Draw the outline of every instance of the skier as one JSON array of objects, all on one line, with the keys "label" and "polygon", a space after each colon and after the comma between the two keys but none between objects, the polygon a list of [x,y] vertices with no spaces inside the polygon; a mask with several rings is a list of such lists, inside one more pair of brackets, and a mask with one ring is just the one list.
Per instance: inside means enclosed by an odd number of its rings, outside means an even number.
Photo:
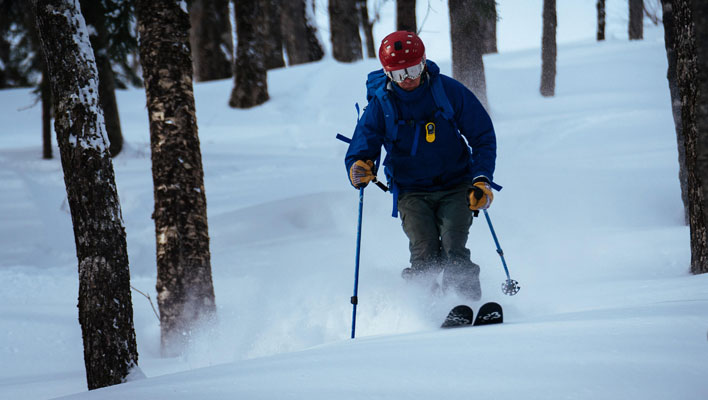
[{"label": "skier", "polygon": [[399,212],[403,230],[409,239],[410,267],[402,269],[404,279],[433,284],[441,271],[443,290],[452,289],[465,298],[476,301],[482,297],[479,277],[480,267],[471,261],[466,244],[475,211],[487,209],[493,201],[492,187],[499,188],[492,182],[496,156],[496,137],[490,117],[473,93],[459,82],[440,73],[438,66],[425,58],[425,45],[415,33],[397,30],[384,38],[379,49],[379,59],[384,69],[370,73],[367,82],[369,102],[358,122],[345,158],[345,163],[351,184],[356,188],[362,188],[375,179],[382,145],[387,150],[383,165],[394,200],[394,218]]}]

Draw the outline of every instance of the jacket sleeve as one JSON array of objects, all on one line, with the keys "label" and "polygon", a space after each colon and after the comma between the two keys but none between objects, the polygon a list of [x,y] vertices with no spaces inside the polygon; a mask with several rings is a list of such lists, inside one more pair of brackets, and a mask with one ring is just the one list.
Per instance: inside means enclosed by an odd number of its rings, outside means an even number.
[{"label": "jacket sleeve", "polygon": [[381,108],[376,98],[373,98],[366,107],[356,126],[352,139],[345,157],[345,163],[347,175],[349,178],[349,171],[352,165],[358,160],[370,160],[374,161],[379,158],[385,132],[385,122]]},{"label": "jacket sleeve", "polygon": [[454,117],[460,131],[467,141],[472,150],[472,174],[473,178],[485,177],[492,183],[496,159],[496,137],[493,125],[490,117],[478,99],[472,92],[459,82],[449,77],[444,77],[445,88],[455,113]]}]

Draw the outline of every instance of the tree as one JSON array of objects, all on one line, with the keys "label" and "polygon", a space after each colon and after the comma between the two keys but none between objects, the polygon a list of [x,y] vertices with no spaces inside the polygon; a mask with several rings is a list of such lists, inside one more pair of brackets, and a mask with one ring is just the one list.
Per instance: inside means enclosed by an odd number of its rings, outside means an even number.
[{"label": "tree", "polygon": [[93,49],[99,76],[99,100],[104,113],[106,129],[110,143],[110,152],[113,157],[117,156],[122,149],[123,139],[115,92],[115,84],[114,75],[108,51],[108,33],[105,18],[108,11],[104,5],[103,0],[80,0],[81,9],[89,31],[89,38]]},{"label": "tree", "polygon": [[356,5],[358,10],[360,22],[360,26],[364,32],[366,40],[367,56],[369,58],[377,58],[377,53],[374,41],[373,32],[373,21],[370,20],[368,11],[367,0],[356,0]]},{"label": "tree", "polygon": [[333,56],[337,61],[344,62],[354,62],[363,58],[362,51],[362,45],[359,33],[359,19],[356,8],[356,2],[349,0],[329,0],[329,9],[331,37]]},{"label": "tree", "polygon": [[55,126],[73,225],[78,262],[79,282],[79,319],[82,331],[88,389],[94,389],[123,382],[133,369],[137,368],[138,358],[134,328],[126,238],[114,177],[98,95],[98,74],[85,23],[79,8],[78,0],[34,0],[38,30],[51,82],[56,113]]},{"label": "tree", "polygon": [[194,78],[197,82],[229,78],[232,74],[232,57],[233,49],[230,18],[229,17],[229,0],[192,0],[189,10],[191,23],[190,40],[193,56]]},{"label": "tree", "polygon": [[[695,274],[708,272],[708,205],[708,48],[708,3],[702,0],[663,0],[664,7],[672,10],[670,18],[664,17],[664,21],[670,20],[670,26],[664,26],[672,31],[672,46],[676,61],[676,78],[679,98],[673,99],[681,105],[681,127],[685,140],[685,159],[687,178],[691,255],[691,272]],[[667,52],[667,58],[673,56]]]},{"label": "tree", "polygon": [[644,13],[643,4],[643,0],[629,0],[629,23],[628,27],[629,37],[630,40],[639,40],[643,39],[643,17]]},{"label": "tree", "polygon": [[598,41],[604,41],[605,39],[606,12],[606,4],[605,0],[597,0],[596,9],[597,7],[597,32],[596,36]]},{"label": "tree", "polygon": [[397,21],[396,26],[398,31],[407,31],[417,33],[416,8],[416,0],[396,0],[396,13]]},{"label": "tree", "polygon": [[554,96],[555,92],[556,61],[557,57],[556,32],[557,25],[556,8],[556,0],[543,0],[543,22],[542,45],[542,71],[540,91],[542,96],[547,97]]},{"label": "tree", "polygon": [[137,0],[137,14],[140,43],[140,58],[143,70],[149,118],[155,205],[153,216],[156,232],[158,305],[160,310],[161,348],[164,357],[182,353],[200,323],[215,319],[215,299],[212,281],[205,191],[192,82],[192,63],[189,44],[189,16],[180,6],[180,0],[163,1]]},{"label": "tree", "polygon": [[234,68],[234,85],[229,103],[232,108],[249,108],[266,102],[269,98],[267,84],[267,70],[265,66],[264,44],[265,30],[265,11],[262,0],[236,0],[234,6],[234,10],[238,36],[237,53]]},{"label": "tree", "polygon": [[264,25],[265,31],[264,57],[265,67],[268,70],[284,67],[285,63],[283,51],[283,37],[281,19],[281,13],[283,0],[265,0],[266,16],[267,21]]},{"label": "tree", "polygon": [[482,26],[482,35],[483,39],[482,46],[482,53],[487,54],[498,53],[497,44],[496,26],[498,17],[496,9],[496,0],[486,0],[486,3],[482,4],[484,16],[481,20]]},{"label": "tree", "polygon": [[286,49],[289,65],[295,65],[317,61],[323,58],[324,52],[322,44],[318,36],[317,29],[314,18],[314,3],[310,0],[289,0],[283,2],[283,9],[281,15],[281,25],[283,36],[283,41]]},{"label": "tree", "polygon": [[671,99],[672,112],[675,124],[678,149],[679,173],[679,179],[681,191],[681,196],[684,206],[684,219],[687,226],[689,224],[688,187],[686,165],[685,140],[682,127],[681,114],[681,99],[678,88],[675,43],[674,37],[675,29],[673,22],[672,0],[663,0],[663,19],[665,39],[665,45],[668,63],[667,76]]},{"label": "tree", "polygon": [[483,22],[492,15],[486,6],[490,3],[486,0],[449,0],[449,7],[452,50],[452,65],[453,77],[462,83],[473,92],[484,106],[488,109],[482,47],[483,39]]}]

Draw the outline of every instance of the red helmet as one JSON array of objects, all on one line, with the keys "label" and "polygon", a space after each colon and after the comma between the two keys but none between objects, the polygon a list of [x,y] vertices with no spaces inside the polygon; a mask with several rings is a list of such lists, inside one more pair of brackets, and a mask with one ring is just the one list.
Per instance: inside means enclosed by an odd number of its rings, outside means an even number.
[{"label": "red helmet", "polygon": [[382,41],[379,51],[379,59],[385,71],[397,70],[407,68],[421,63],[425,58],[425,47],[421,39],[414,32],[400,31],[396,31],[386,36]]}]

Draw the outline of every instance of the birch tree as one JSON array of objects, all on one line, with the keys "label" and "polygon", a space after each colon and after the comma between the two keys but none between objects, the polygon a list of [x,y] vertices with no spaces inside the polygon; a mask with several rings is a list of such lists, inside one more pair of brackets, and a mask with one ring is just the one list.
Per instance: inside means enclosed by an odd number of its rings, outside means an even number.
[{"label": "birch tree", "polygon": [[140,58],[143,70],[149,120],[155,207],[153,217],[155,224],[157,259],[157,288],[161,333],[161,348],[163,356],[173,356],[182,353],[201,324],[215,318],[215,298],[212,280],[206,202],[201,154],[198,133],[192,79],[192,63],[189,44],[189,16],[180,6],[180,0],[137,0]]}]

